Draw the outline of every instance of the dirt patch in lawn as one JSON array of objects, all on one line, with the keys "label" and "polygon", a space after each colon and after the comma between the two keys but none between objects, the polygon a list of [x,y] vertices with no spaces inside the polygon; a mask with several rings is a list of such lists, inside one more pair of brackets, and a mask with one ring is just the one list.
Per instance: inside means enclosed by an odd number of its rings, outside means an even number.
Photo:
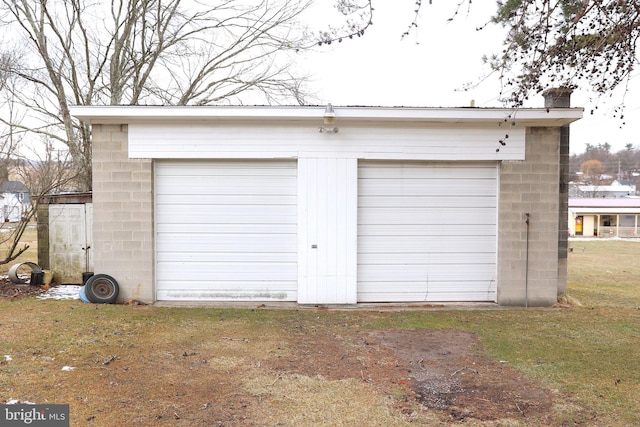
[{"label": "dirt patch in lawn", "polygon": [[552,393],[526,378],[504,362],[495,361],[487,358],[480,354],[477,336],[470,333],[448,330],[420,330],[418,331],[387,331],[376,334],[381,344],[396,354],[403,360],[411,378],[410,383],[416,398],[421,404],[428,408],[446,412],[454,419],[462,421],[468,418],[485,421],[492,420],[536,417],[541,420],[547,418],[551,413],[553,405]]},{"label": "dirt patch in lawn", "polygon": [[[482,355],[479,346],[478,337],[471,333],[448,330],[383,331],[364,335],[355,344],[336,335],[300,330],[294,342],[295,348],[285,356],[270,362],[268,367],[283,372],[292,372],[308,375],[319,375],[332,380],[355,378],[377,385],[383,392],[390,393],[395,390],[395,408],[407,416],[415,413],[417,407],[438,411],[449,419],[461,422],[467,420],[490,421],[510,419],[536,420],[552,426],[553,393],[525,377],[506,363],[492,360]],[[398,387],[405,389],[405,396],[398,396],[402,393]]]}]

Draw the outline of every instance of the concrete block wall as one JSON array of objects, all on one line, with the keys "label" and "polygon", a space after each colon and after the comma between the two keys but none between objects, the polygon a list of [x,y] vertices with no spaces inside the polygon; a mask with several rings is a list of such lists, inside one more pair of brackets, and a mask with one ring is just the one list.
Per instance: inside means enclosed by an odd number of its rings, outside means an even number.
[{"label": "concrete block wall", "polygon": [[[559,179],[560,128],[528,128],[526,135],[526,152],[524,161],[505,161],[501,163],[499,196],[498,269],[498,304],[505,305],[549,306],[557,301],[559,272],[558,255],[559,201],[558,195]],[[529,216],[529,242],[527,247],[527,212]]]},{"label": "concrete block wall", "polygon": [[108,274],[118,281],[120,288],[119,300],[124,301],[133,299],[145,302],[154,302],[154,284],[153,202],[153,176],[152,161],[147,159],[129,159],[127,143],[128,137],[128,127],[124,125],[105,125],[93,124],[92,129],[93,159],[93,181],[94,197],[93,238],[94,272]]},{"label": "concrete block wall", "polygon": [[568,125],[560,127],[559,173],[560,171],[559,194],[559,218],[558,241],[558,295],[567,293],[568,271],[568,238],[569,234],[568,213],[569,184],[569,172],[570,168],[569,164],[570,154],[569,144],[570,140],[569,135],[570,130]]},{"label": "concrete block wall", "polygon": [[49,205],[46,203],[39,203],[37,207],[37,211],[36,215],[37,219],[37,239],[38,245],[37,249],[38,265],[43,269],[50,269],[50,252],[49,236],[50,232],[49,227]]},{"label": "concrete block wall", "polygon": [[[568,210],[570,143],[570,128],[568,124],[560,127],[559,162],[559,217],[558,240],[558,295],[566,293],[567,289],[568,255]],[[572,89],[564,87],[548,88],[543,93],[545,108],[570,108]]]}]

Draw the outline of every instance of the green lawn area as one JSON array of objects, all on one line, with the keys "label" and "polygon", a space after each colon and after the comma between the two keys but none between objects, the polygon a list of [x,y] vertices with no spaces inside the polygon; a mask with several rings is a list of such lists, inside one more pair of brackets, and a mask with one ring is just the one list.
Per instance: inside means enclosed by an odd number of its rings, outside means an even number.
[{"label": "green lawn area", "polygon": [[[375,354],[360,343],[363,332],[397,329],[450,329],[478,333],[482,353],[510,365],[565,397],[559,399],[551,425],[588,425],[619,426],[640,425],[640,242],[615,240],[570,241],[568,294],[582,304],[575,308],[500,308],[484,310],[432,309],[394,312],[380,311],[281,310],[194,308],[84,304],[78,301],[40,301],[33,298],[0,302],[0,325],[2,332],[0,357],[9,354],[13,360],[0,362],[0,403],[12,399],[71,404],[72,425],[414,425],[448,425],[456,422],[424,410],[411,418],[395,413],[390,402],[404,397],[401,387],[383,390],[359,379],[320,379],[312,374],[312,366],[306,375],[288,376],[275,373],[266,367],[293,357],[293,348],[306,348],[294,342],[321,336],[337,341],[354,360],[375,360]],[[535,426],[540,422],[524,418],[516,420],[496,420],[484,423],[460,422],[465,425],[510,426]],[[304,422],[294,416],[312,410],[315,422]],[[63,364],[78,367],[72,372],[61,372]]]}]

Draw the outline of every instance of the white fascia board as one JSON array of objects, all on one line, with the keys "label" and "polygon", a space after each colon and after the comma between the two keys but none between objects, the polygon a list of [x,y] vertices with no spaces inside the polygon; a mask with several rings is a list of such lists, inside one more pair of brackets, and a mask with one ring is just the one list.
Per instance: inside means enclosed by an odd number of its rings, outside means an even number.
[{"label": "white fascia board", "polygon": [[[95,124],[122,124],[161,121],[181,122],[194,121],[218,122],[231,121],[271,121],[275,122],[296,121],[322,123],[325,111],[325,106],[303,106],[299,107],[263,106],[75,106],[70,108],[71,114],[82,121]],[[334,107],[336,125],[343,123],[365,122],[388,123],[392,122],[473,124],[498,125],[502,123],[520,127],[537,126],[562,126],[582,118],[583,108],[544,109],[451,108],[379,107]]]}]

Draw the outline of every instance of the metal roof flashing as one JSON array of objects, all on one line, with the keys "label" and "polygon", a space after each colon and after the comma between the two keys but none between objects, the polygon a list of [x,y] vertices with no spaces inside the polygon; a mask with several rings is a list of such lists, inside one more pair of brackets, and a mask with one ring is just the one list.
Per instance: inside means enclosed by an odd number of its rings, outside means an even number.
[{"label": "metal roof flashing", "polygon": [[[255,122],[306,122],[313,123],[322,122],[325,112],[325,106],[74,106],[70,108],[72,115],[84,122],[92,124],[120,124],[161,122],[225,122],[232,121]],[[337,123],[371,122],[386,123],[396,122],[489,125],[506,123],[511,126],[526,127],[536,126],[557,127],[566,125],[582,118],[584,109],[580,108],[552,108],[516,109],[459,107],[455,108],[400,107],[334,107],[335,119]]]}]

